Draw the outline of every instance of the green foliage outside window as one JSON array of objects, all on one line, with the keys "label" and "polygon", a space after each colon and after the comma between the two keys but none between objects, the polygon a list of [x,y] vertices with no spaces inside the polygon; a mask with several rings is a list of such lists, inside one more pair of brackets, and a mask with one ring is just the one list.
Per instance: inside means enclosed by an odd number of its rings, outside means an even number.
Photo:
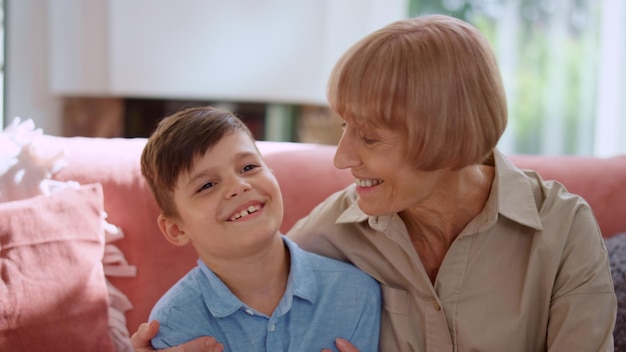
[{"label": "green foliage outside window", "polygon": [[593,121],[595,113],[596,88],[595,74],[597,67],[599,8],[599,2],[592,0],[482,0],[409,0],[409,16],[433,13],[447,14],[470,22],[482,31],[491,43],[498,57],[502,70],[509,103],[509,116],[510,152],[536,154],[542,153],[555,154],[590,154],[592,149]]}]

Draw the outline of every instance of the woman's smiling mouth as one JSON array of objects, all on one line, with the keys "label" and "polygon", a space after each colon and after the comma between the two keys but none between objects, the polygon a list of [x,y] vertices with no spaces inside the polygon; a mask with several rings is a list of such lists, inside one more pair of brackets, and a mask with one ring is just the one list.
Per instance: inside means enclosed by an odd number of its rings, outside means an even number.
[{"label": "woman's smiling mouth", "polygon": [[360,187],[370,187],[375,186],[384,182],[383,180],[379,179],[366,179],[354,178],[356,185]]}]

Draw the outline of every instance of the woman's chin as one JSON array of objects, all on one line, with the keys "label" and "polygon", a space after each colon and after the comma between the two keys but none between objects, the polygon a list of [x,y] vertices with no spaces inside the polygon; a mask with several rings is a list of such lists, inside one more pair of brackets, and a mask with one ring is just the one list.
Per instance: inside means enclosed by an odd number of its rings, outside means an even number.
[{"label": "woman's chin", "polygon": [[367,202],[362,199],[359,197],[358,201],[358,205],[362,212],[368,215],[369,216],[378,216],[390,214],[390,212],[376,204],[372,206],[372,202]]}]

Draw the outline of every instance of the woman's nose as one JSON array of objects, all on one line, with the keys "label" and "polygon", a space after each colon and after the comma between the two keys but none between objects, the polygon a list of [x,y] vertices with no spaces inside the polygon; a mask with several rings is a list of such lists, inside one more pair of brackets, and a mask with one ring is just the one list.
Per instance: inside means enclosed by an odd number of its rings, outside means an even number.
[{"label": "woman's nose", "polygon": [[347,130],[344,130],[344,132],[339,140],[333,161],[335,167],[339,169],[344,169],[354,167],[360,163],[358,155],[356,154],[357,148],[356,150],[355,136]]}]

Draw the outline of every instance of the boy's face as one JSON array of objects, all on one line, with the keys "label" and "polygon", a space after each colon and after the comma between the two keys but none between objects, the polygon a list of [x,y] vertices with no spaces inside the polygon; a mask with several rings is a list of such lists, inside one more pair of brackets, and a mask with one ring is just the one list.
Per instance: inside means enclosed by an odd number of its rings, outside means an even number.
[{"label": "boy's face", "polygon": [[230,260],[257,253],[263,246],[275,239],[283,218],[283,204],[278,182],[258,152],[252,139],[245,132],[236,132],[225,136],[202,156],[196,159],[190,173],[182,173],[178,180],[174,193],[174,199],[179,215],[178,219],[167,219],[165,226],[160,219],[161,228],[171,242],[174,234],[176,238],[175,244],[184,244],[191,242],[200,256],[207,264],[222,259]]}]

